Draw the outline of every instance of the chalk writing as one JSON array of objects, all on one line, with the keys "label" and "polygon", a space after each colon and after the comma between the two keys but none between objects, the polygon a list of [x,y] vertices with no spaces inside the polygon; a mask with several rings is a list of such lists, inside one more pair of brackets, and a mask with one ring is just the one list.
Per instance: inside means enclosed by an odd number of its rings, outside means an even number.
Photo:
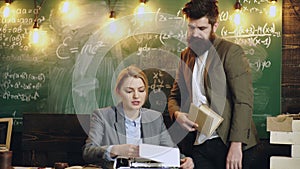
[{"label": "chalk writing", "polygon": [[262,26],[258,25],[256,26],[252,24],[251,25],[251,26],[246,28],[240,27],[239,27],[232,31],[228,30],[224,25],[221,29],[221,35],[225,38],[230,39],[235,38],[235,42],[239,44],[244,44],[250,46],[264,45],[267,48],[271,45],[272,41],[271,37],[281,37],[281,32],[277,30],[276,29],[275,25],[273,22],[270,26],[267,22]]},{"label": "chalk writing", "polygon": [[13,124],[13,126],[22,126],[23,124],[23,118],[21,117],[14,117]]},{"label": "chalk writing", "polygon": [[[59,59],[68,59],[71,57],[69,56],[63,56],[61,55],[66,53],[69,54],[69,52],[60,52],[64,50],[62,49],[65,49],[65,47],[68,47],[68,41],[71,41],[72,39],[72,37],[67,37],[63,40],[62,44],[59,45],[56,50],[56,54]],[[76,51],[78,52],[78,47]]]},{"label": "chalk writing", "polygon": [[256,71],[262,71],[266,68],[270,68],[271,66],[272,65],[270,60],[262,60],[260,59],[254,62],[250,63],[250,65],[253,69],[254,67]]},{"label": "chalk writing", "polygon": [[248,12],[249,13],[255,13],[262,14],[263,13],[263,9],[262,9],[255,7],[248,8],[247,6],[246,6],[242,8],[242,12],[244,13]]},{"label": "chalk writing", "polygon": [[270,1],[266,0],[243,0],[242,3],[246,3],[251,4],[251,3],[260,5],[260,4],[264,3],[268,3]]},{"label": "chalk writing", "polygon": [[[4,99],[5,100],[19,100],[25,102],[29,102],[32,100],[36,100],[41,96],[38,92],[43,86],[46,80],[45,74],[44,73],[40,73],[36,75],[29,73],[25,72],[17,73],[13,73],[6,71],[8,72],[3,72],[1,76],[0,86],[3,90],[0,94],[0,98]],[[19,92],[19,91],[23,91],[24,93]],[[11,92],[13,91],[18,91],[16,92]]]},{"label": "chalk writing", "polygon": [[159,38],[160,36],[160,40],[162,44],[165,44],[165,40],[167,40],[173,38],[177,39],[181,41],[184,41],[186,38],[187,33],[185,30],[185,32],[182,30],[180,30],[180,32],[175,33],[171,31],[164,32],[164,31],[161,32]]},{"label": "chalk writing", "polygon": [[[80,50],[81,49],[77,46],[74,46],[72,43],[72,37],[68,36],[69,37],[66,37],[60,45],[59,44],[56,50],[56,55],[58,58],[63,60],[68,59],[70,58],[70,54],[78,53]],[[82,47],[81,52],[81,54],[96,54],[96,51],[100,48],[105,46],[105,45],[102,41],[98,41],[98,42],[90,44],[86,44]],[[67,56],[64,56],[65,55]]]},{"label": "chalk writing", "polygon": [[22,50],[28,50],[29,46],[28,45],[23,43],[24,38],[27,36],[28,36],[28,32],[22,25],[14,26],[9,27],[8,24],[3,24],[1,28],[0,26],[0,39],[1,43],[0,44],[0,48],[8,48],[13,49],[17,47]]},{"label": "chalk writing", "polygon": [[37,91],[36,91],[32,94],[25,94],[19,93],[15,94],[11,94],[10,91],[4,91],[4,93],[2,94],[0,94],[0,98],[8,100],[19,100],[25,102],[29,102],[33,100],[37,100],[39,97],[39,95]]},{"label": "chalk writing", "polygon": [[102,41],[97,41],[96,43],[90,44],[86,43],[82,48],[81,50],[81,54],[96,54],[96,51],[100,48],[104,47],[107,45]]},{"label": "chalk writing", "polygon": [[171,86],[171,84],[164,84],[164,76],[163,74],[160,70],[156,72],[153,72],[153,83],[149,85],[149,87],[154,93],[161,92],[161,90],[165,88],[166,89],[170,90]]},{"label": "chalk writing", "polygon": [[155,22],[165,22],[174,20],[176,24],[183,26],[185,22],[185,19],[183,17],[179,16],[181,13],[180,9],[179,11],[178,11],[176,16],[172,15],[165,15],[160,13],[160,8],[159,8],[156,13],[155,18]]},{"label": "chalk writing", "polygon": [[[16,49],[20,51],[27,51],[31,48],[27,40],[28,38],[34,22],[34,18],[32,16],[33,14],[37,14],[38,13],[38,9],[25,8],[18,8],[14,10],[14,16],[5,18],[6,17],[1,17],[0,36],[0,50],[1,48],[10,49]],[[46,16],[41,15],[37,18],[37,22],[40,24],[46,20]]]},{"label": "chalk writing", "polygon": [[244,51],[247,56],[248,55],[254,55],[255,53],[255,49],[252,48],[247,50],[245,48]]},{"label": "chalk writing", "polygon": [[35,9],[28,8],[30,9],[21,8],[17,8],[19,9],[16,9],[16,13],[19,15],[24,14],[38,14],[39,10],[40,9],[35,8]]},{"label": "chalk writing", "polygon": [[133,36],[133,37],[137,44],[139,44],[143,42],[144,41],[148,40],[152,40],[159,39],[160,35],[158,34],[148,34],[147,33],[137,36]]},{"label": "chalk writing", "polygon": [[146,53],[150,51],[151,50],[158,50],[158,48],[152,48],[148,47],[148,44],[147,44],[143,47],[139,47],[138,50],[137,55],[143,55],[143,53]]},{"label": "chalk writing", "polygon": [[9,55],[7,55],[0,53],[0,61],[4,62],[19,61],[31,61],[36,62],[38,61],[36,57],[29,56],[31,55],[28,53],[15,54],[13,53]]},{"label": "chalk writing", "polygon": [[229,12],[227,11],[221,11],[219,15],[219,18],[220,22],[227,21],[229,18]]},{"label": "chalk writing", "polygon": [[25,72],[19,73],[15,73],[5,72],[3,74],[3,78],[6,79],[14,79],[12,80],[18,79],[31,80],[45,82],[45,75],[43,73],[37,74],[39,75],[35,75]]}]

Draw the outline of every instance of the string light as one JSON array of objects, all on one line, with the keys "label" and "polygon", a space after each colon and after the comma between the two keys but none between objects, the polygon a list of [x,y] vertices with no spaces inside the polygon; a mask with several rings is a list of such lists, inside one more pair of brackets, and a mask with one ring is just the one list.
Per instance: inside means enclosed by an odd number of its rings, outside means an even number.
[{"label": "string light", "polygon": [[40,37],[39,30],[39,26],[37,21],[35,21],[33,26],[32,41],[33,44],[38,44],[39,42]]},{"label": "string light", "polygon": [[70,2],[68,1],[64,1],[62,4],[61,8],[61,12],[64,13],[68,13],[68,12],[70,9]]},{"label": "string light", "polygon": [[151,12],[151,11],[147,5],[145,4],[149,1],[147,0],[139,0],[140,2],[139,6],[137,6],[134,12],[134,14],[143,14],[147,12]]},{"label": "string light", "polygon": [[275,17],[276,15],[276,4],[277,0],[270,0],[271,4],[271,5],[269,9],[269,16],[271,17]]},{"label": "string light", "polygon": [[81,14],[80,8],[76,2],[77,1],[63,0],[65,1],[61,1],[59,8],[59,11],[62,13],[61,18],[65,20],[64,22],[67,23],[76,22],[76,20],[77,20],[79,16],[80,18],[80,12]]},{"label": "string light", "polygon": [[[42,1],[40,5],[37,5],[37,0],[34,0],[35,10],[36,8],[38,12],[35,13],[34,23],[33,28],[33,30],[31,34],[31,42],[36,45],[38,44],[40,45],[44,45],[45,41],[46,37],[44,37],[45,35],[43,34],[43,37],[41,37],[41,33],[42,34],[40,30],[40,27],[38,23],[38,16],[41,9],[41,7],[45,0]],[[42,38],[43,38],[44,41],[42,41]]]},{"label": "string light", "polygon": [[3,17],[5,18],[9,17],[9,16],[11,12],[9,11],[11,11],[10,6],[10,5],[12,2],[12,0],[5,0],[5,4],[6,4],[3,11]]},{"label": "string light", "polygon": [[109,31],[111,34],[115,34],[117,31],[117,25],[115,21],[116,17],[116,11],[114,9],[116,5],[117,1],[117,0],[114,1],[114,4],[112,4],[110,0],[108,0],[108,4],[110,12],[109,14],[109,18],[108,23],[107,21]]},{"label": "string light", "polygon": [[242,6],[239,0],[236,0],[236,3],[234,5],[235,12],[234,17],[234,21],[235,25],[240,25],[241,21],[241,10]]},{"label": "string light", "polygon": [[109,24],[109,32],[111,33],[115,33],[117,30],[117,26],[115,21],[116,15],[115,11],[111,10],[113,11],[110,11],[110,15],[109,16],[110,20],[108,24]]}]

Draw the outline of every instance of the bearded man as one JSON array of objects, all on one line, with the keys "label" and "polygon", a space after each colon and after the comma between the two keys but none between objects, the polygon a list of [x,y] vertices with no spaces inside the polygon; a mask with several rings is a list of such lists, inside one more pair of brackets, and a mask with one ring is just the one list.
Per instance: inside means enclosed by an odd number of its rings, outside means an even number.
[{"label": "bearded man", "polygon": [[[218,27],[218,18],[219,12],[216,0],[190,0],[182,10],[186,17],[188,22],[187,38],[188,46],[181,54],[181,60],[179,64],[174,83],[168,99],[168,109],[171,117],[179,127],[176,131],[171,133],[183,153],[192,157],[195,164],[195,168],[208,169],[249,169],[251,165],[251,161],[253,153],[253,148],[257,143],[257,132],[252,118],[253,106],[253,97],[252,76],[250,66],[241,46],[221,38],[215,34]],[[191,102],[197,106],[206,104],[225,119],[211,136],[207,136],[196,130],[197,124],[187,118]]]}]

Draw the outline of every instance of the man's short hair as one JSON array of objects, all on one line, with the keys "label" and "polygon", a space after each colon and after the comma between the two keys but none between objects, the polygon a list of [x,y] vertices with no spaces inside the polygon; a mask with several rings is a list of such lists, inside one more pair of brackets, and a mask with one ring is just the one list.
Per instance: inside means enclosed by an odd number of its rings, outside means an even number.
[{"label": "man's short hair", "polygon": [[190,2],[186,3],[184,8],[182,10],[183,13],[187,18],[192,19],[199,19],[205,16],[208,18],[210,24],[213,25],[217,22],[219,13],[218,7],[217,3],[219,2],[216,0],[191,0]]}]

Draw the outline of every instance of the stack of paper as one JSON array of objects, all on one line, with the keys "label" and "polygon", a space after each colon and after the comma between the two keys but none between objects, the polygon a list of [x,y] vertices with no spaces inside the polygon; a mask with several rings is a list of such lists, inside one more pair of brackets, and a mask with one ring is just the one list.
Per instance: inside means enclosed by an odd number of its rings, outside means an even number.
[{"label": "stack of paper", "polygon": [[180,165],[180,152],[178,148],[168,147],[164,146],[160,146],[147,144],[140,144],[139,147],[139,154],[141,158],[145,158],[148,159],[161,163],[162,166],[165,167],[179,167]]},{"label": "stack of paper", "polygon": [[119,168],[125,169],[130,168],[179,168],[180,166],[180,152],[178,148],[154,145],[146,144],[140,144],[139,147],[139,156],[141,156],[137,158],[133,158],[119,157],[117,158],[122,158],[122,160],[128,160],[128,166],[121,166],[117,164],[115,163],[119,160],[115,160],[114,168],[117,168],[116,166],[120,166]]},{"label": "stack of paper", "polygon": [[279,156],[272,156],[270,159],[270,168],[273,169],[298,169],[300,165],[300,114],[288,115],[290,114],[286,115],[279,115],[276,117],[267,117],[267,131],[270,131],[270,143],[275,144],[286,144],[291,145],[291,157]]}]

